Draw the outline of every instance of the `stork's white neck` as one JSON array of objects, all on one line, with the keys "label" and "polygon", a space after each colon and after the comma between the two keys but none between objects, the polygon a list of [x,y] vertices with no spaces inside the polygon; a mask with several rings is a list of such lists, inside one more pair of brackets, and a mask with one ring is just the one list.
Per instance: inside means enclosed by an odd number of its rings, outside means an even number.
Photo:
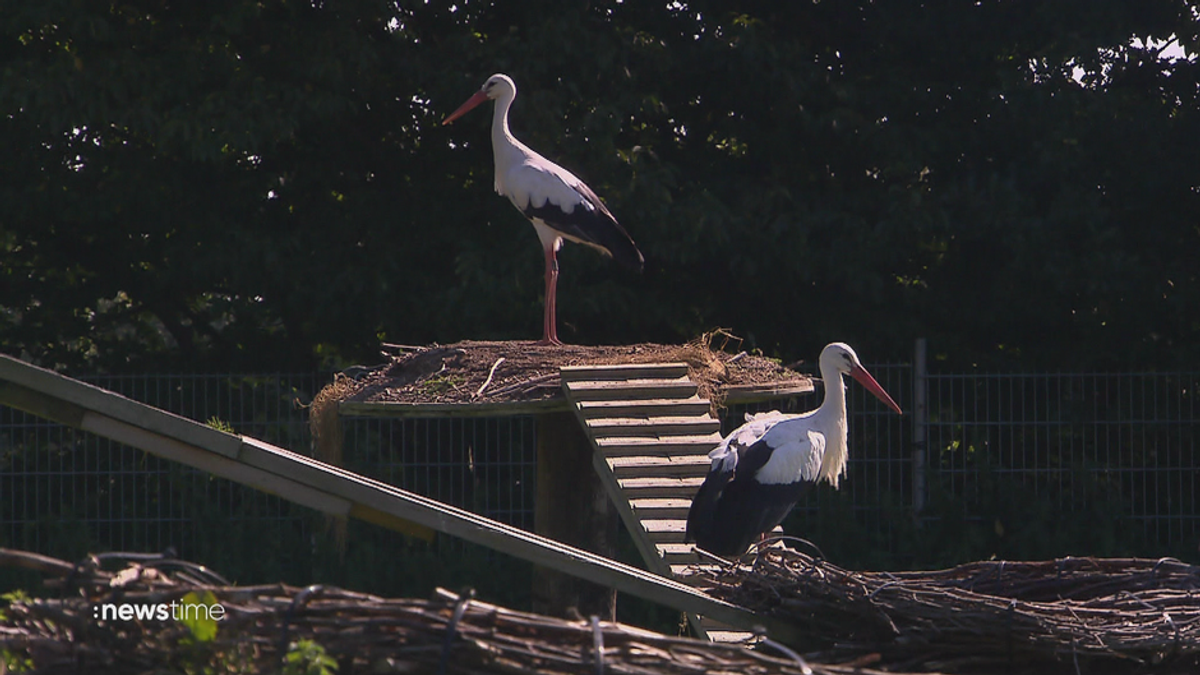
[{"label": "stork's white neck", "polygon": [[814,426],[825,432],[826,446],[821,468],[820,477],[828,481],[833,487],[837,488],[840,476],[845,474],[848,455],[847,437],[848,433],[845,388],[841,372],[834,366],[822,364],[821,373],[825,389],[823,402],[812,416]]},{"label": "stork's white neck", "polygon": [[521,162],[524,158],[525,147],[510,132],[508,121],[509,110],[515,98],[515,91],[507,91],[495,100],[491,134],[495,171],[495,188],[498,193],[505,194],[504,178],[508,168]]}]

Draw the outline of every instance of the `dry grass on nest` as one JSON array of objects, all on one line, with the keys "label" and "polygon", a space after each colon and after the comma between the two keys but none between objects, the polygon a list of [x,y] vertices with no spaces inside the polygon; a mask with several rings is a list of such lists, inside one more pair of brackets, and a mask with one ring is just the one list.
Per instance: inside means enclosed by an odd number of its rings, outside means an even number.
[{"label": "dry grass on nest", "polygon": [[[312,438],[313,455],[316,459],[335,466],[343,466],[343,445],[341,441],[342,432],[338,404],[354,395],[363,387],[361,383],[339,373],[330,384],[326,385],[314,398],[309,407],[309,427]],[[348,524],[345,516],[325,516],[326,529],[332,536],[337,549],[341,555],[345,555],[348,533]]]},{"label": "dry grass on nest", "polygon": [[[742,340],[725,329],[717,329],[703,334],[677,349],[672,358],[688,364],[690,379],[697,384],[699,396],[710,401],[713,415],[717,416],[719,410],[724,407],[724,394],[720,386],[729,382],[729,368],[720,356],[733,340],[740,346]],[[720,346],[713,348],[719,342]]]}]

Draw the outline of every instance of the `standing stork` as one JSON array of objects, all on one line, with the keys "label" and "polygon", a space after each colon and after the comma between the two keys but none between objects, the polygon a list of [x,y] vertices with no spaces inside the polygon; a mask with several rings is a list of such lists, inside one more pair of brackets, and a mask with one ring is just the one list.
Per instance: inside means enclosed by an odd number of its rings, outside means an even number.
[{"label": "standing stork", "polygon": [[747,416],[747,422],[733,431],[709,454],[712,465],[689,510],[685,540],[712,553],[727,556],[739,556],[759,537],[779,525],[809,487],[823,479],[837,489],[840,476],[845,474],[847,458],[847,420],[843,374],[851,376],[892,409],[902,415],[901,409],[862,365],[852,347],[843,343],[831,343],[823,349],[819,361],[821,376],[825,386],[824,400],[817,409],[801,414],[787,415],[777,411]]},{"label": "standing stork", "polygon": [[511,78],[503,74],[495,74],[488,78],[481,89],[443,120],[442,125],[449,124],[486,100],[495,100],[491,134],[495,168],[495,190],[508,198],[532,223],[542,244],[545,258],[545,288],[543,334],[540,344],[561,345],[556,329],[556,291],[558,272],[556,254],[564,239],[590,246],[630,268],[641,271],[645,260],[630,237],[591,188],[570,172],[538,154],[516,139],[509,130],[508,113],[516,95],[516,86]]}]

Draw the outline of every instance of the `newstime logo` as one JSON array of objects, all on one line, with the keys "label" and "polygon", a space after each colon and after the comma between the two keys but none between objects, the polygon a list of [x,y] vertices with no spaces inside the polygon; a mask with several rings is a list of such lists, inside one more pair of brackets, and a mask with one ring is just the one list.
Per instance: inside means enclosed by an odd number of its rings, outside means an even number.
[{"label": "newstime logo", "polygon": [[105,603],[93,606],[93,618],[97,620],[112,621],[153,620],[164,621],[168,620],[185,621],[222,621],[225,617],[225,609],[220,603],[196,603],[173,601],[169,603],[146,604],[132,603]]}]

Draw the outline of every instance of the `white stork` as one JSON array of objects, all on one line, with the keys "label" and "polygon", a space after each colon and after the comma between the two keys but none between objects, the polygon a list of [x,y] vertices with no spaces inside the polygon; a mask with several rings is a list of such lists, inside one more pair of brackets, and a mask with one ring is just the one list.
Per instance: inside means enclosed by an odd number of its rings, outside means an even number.
[{"label": "white stork", "polygon": [[561,345],[556,329],[556,289],[558,273],[556,254],[564,239],[590,246],[630,268],[641,271],[645,260],[632,240],[592,189],[570,172],[538,154],[516,139],[509,130],[508,112],[516,95],[516,87],[512,79],[503,74],[495,74],[488,78],[480,90],[444,119],[442,125],[449,124],[488,99],[496,100],[491,131],[495,169],[495,188],[532,222],[543,247],[545,259],[545,291],[543,336],[540,344]]},{"label": "white stork", "polygon": [[821,376],[825,386],[824,400],[817,409],[801,414],[785,414],[775,411],[747,416],[747,422],[729,434],[709,455],[712,465],[689,510],[685,540],[712,553],[737,557],[746,551],[754,541],[780,524],[808,487],[823,479],[836,488],[847,463],[847,420],[843,374],[848,374],[896,412],[902,410],[862,365],[851,347],[843,343],[831,343],[823,349],[819,361]]}]

